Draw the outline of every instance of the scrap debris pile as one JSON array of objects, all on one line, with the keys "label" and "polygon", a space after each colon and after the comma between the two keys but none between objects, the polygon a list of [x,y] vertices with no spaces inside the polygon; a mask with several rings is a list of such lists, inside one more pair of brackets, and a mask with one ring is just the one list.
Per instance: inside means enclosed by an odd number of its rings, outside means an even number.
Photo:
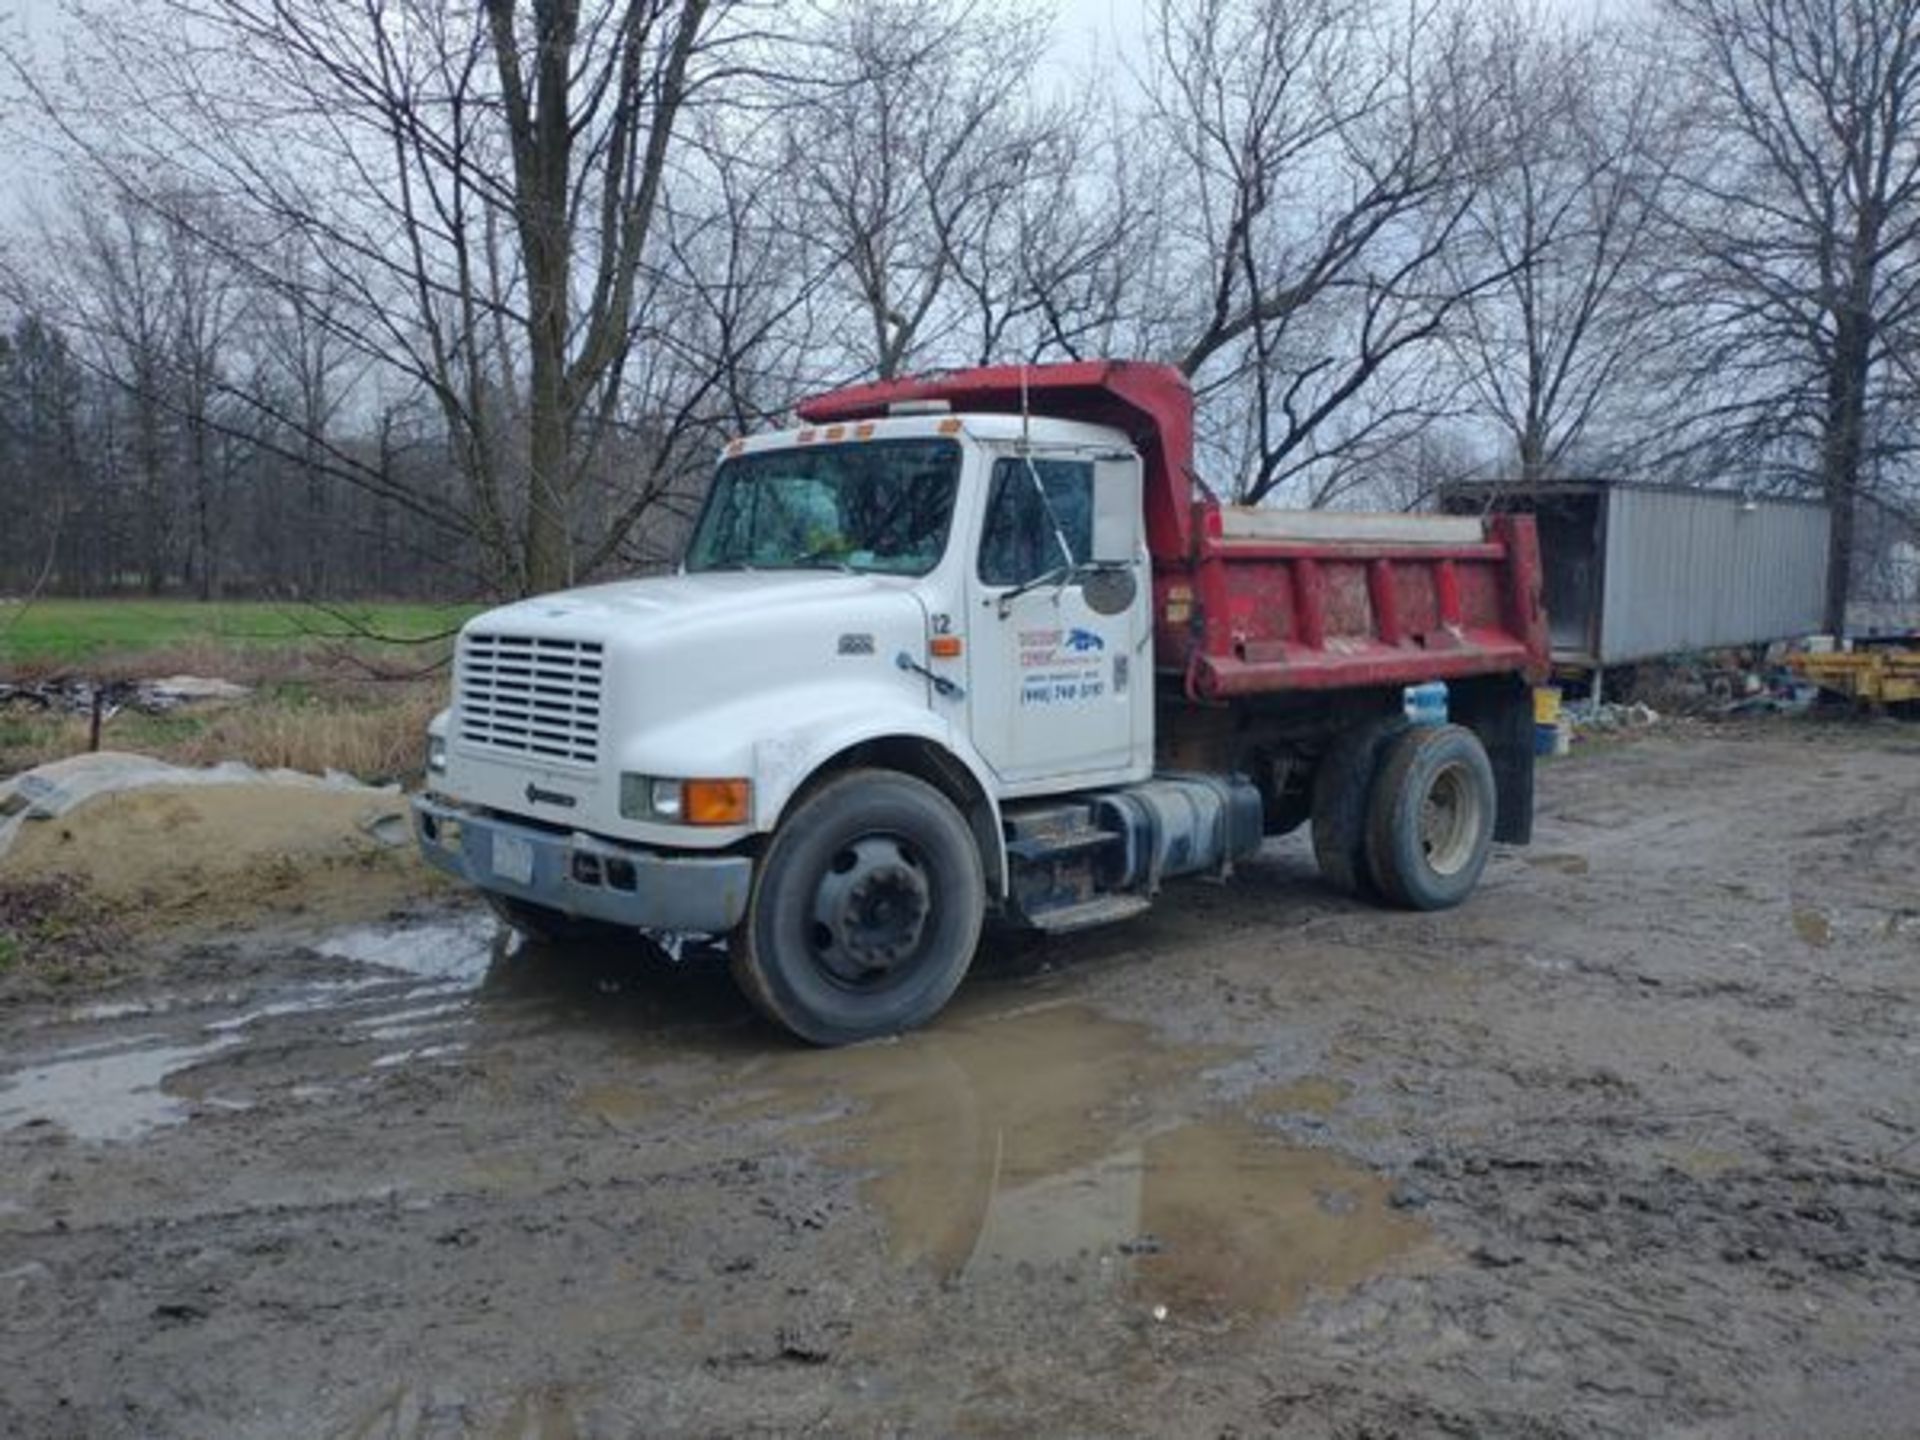
[{"label": "scrap debris pile", "polygon": [[128,709],[151,715],[170,714],[188,705],[241,700],[251,693],[250,687],[222,679],[183,675],[155,679],[96,681],[88,678],[68,677],[21,683],[0,682],[0,710],[12,707],[64,714],[91,714],[97,699],[104,719]]},{"label": "scrap debris pile", "polygon": [[1638,707],[1700,717],[1803,712],[1814,703],[1819,690],[1791,669],[1787,647],[1777,644],[1762,648],[1721,650],[1680,656],[1638,667],[1631,694]]}]

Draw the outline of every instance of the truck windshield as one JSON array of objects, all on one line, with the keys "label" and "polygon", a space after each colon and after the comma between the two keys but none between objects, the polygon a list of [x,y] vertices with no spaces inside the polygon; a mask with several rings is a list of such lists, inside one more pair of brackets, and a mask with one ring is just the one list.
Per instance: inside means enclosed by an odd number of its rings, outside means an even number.
[{"label": "truck windshield", "polygon": [[960,458],[959,446],[950,440],[900,440],[785,449],[735,457],[721,465],[687,554],[686,568],[691,572],[737,569],[829,568],[911,575],[925,574],[937,563],[944,548],[952,512]]}]

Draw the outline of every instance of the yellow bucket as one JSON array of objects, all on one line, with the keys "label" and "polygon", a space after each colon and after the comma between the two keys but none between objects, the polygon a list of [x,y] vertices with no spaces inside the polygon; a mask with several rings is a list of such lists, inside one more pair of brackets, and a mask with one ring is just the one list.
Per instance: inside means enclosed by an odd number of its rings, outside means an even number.
[{"label": "yellow bucket", "polygon": [[1553,686],[1542,686],[1533,689],[1534,720],[1537,725],[1558,725],[1562,714],[1562,690]]}]

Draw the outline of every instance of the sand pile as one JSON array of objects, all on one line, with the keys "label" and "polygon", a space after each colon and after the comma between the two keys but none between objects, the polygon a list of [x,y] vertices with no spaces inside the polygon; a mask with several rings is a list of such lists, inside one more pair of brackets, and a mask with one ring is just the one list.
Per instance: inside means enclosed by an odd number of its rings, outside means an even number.
[{"label": "sand pile", "polygon": [[186,770],[140,756],[106,753],[54,762],[0,783],[0,884],[69,877],[82,893],[134,930],[254,921],[268,914],[357,914],[395,903],[426,883],[411,844],[404,795],[337,775],[318,777],[232,765]]}]

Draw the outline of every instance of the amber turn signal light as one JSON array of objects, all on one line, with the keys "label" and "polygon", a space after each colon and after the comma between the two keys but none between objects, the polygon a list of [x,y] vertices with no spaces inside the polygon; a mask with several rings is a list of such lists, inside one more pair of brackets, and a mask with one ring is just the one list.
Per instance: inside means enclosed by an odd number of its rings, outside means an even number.
[{"label": "amber turn signal light", "polygon": [[688,823],[699,825],[724,825],[745,823],[749,820],[750,800],[750,782],[744,779],[696,779],[683,782],[683,818]]},{"label": "amber turn signal light", "polygon": [[958,657],[962,654],[963,646],[961,637],[953,635],[936,635],[929,639],[929,652],[933,657],[949,659]]}]

